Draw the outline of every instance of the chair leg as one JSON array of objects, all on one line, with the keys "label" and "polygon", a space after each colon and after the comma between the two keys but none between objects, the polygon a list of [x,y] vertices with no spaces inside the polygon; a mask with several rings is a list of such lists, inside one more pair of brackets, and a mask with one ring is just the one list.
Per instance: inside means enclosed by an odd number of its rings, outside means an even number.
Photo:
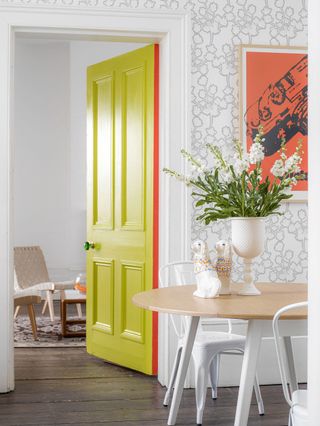
[{"label": "chair leg", "polygon": [[14,313],[14,318],[15,320],[18,315],[20,308],[19,304],[18,307],[17,305]]},{"label": "chair leg", "polygon": [[48,304],[47,299],[46,299],[43,304],[42,312],[42,316],[44,314],[47,308]]},{"label": "chair leg", "polygon": [[34,308],[32,304],[30,304],[26,307],[28,307],[28,312],[31,324],[33,335],[34,336],[34,340],[37,340],[37,328],[35,315]]},{"label": "chair leg", "polygon": [[263,400],[261,394],[258,378],[258,376],[256,373],[254,384],[254,389],[258,407],[259,415],[262,416],[263,416],[265,412],[264,409],[264,405]]},{"label": "chair leg", "polygon": [[293,350],[290,336],[284,336],[283,339],[283,343],[286,356],[287,365],[288,371],[289,386],[291,394],[298,389],[298,384],[295,370],[294,365],[294,361]]},{"label": "chair leg", "polygon": [[212,399],[217,399],[218,382],[219,376],[220,358],[220,354],[217,354],[213,359],[210,368],[210,375],[212,390]]},{"label": "chair leg", "polygon": [[47,301],[49,309],[50,318],[53,323],[54,320],[54,314],[53,297],[53,291],[49,290],[45,293],[47,293]]},{"label": "chair leg", "polygon": [[195,366],[195,391],[196,395],[197,417],[197,424],[198,426],[202,424],[203,413],[204,411],[206,399],[208,381],[209,369],[209,363],[202,362]]},{"label": "chair leg", "polygon": [[173,389],[177,373],[181,357],[182,347],[179,347],[176,353],[176,354],[173,366],[169,383],[164,399],[163,404],[166,408],[168,406],[170,399],[171,393]]},{"label": "chair leg", "polygon": [[82,313],[81,304],[79,303],[77,304],[76,305],[78,316],[80,318],[82,318]]}]

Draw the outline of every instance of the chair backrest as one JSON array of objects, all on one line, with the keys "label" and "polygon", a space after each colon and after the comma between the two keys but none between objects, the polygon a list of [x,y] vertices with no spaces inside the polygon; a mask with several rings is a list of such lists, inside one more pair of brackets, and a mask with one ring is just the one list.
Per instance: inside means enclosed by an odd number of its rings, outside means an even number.
[{"label": "chair backrest", "polygon": [[14,247],[14,264],[15,274],[19,287],[23,289],[29,288],[36,284],[50,281],[43,252],[39,246],[31,246],[27,247]]},{"label": "chair backrest", "polygon": [[[160,287],[167,287],[181,285],[188,285],[195,284],[196,280],[195,279],[194,270],[192,261],[179,261],[173,262],[160,267],[159,272],[159,281]],[[188,317],[170,314],[169,317],[172,323],[175,332],[178,338],[182,338],[184,336],[188,323]]]},{"label": "chair backrest", "polygon": [[290,381],[287,372],[286,364],[287,364],[283,346],[281,340],[282,335],[280,325],[279,327],[279,322],[281,315],[290,310],[296,309],[308,306],[308,302],[301,302],[285,306],[276,312],[274,316],[272,325],[275,342],[277,356],[284,396],[286,400],[290,407],[292,406],[292,402],[291,395],[289,391],[288,384]]},{"label": "chair backrest", "polygon": [[[159,272],[159,283],[161,287],[166,287],[184,285],[192,285],[196,284],[196,280],[194,272],[194,265],[192,261],[179,261],[173,262],[160,267]],[[179,339],[183,337],[190,320],[190,318],[185,316],[177,315],[170,314],[169,316],[176,334]],[[216,319],[223,324],[228,324],[228,332],[230,333],[232,329],[231,321],[223,319]]]}]

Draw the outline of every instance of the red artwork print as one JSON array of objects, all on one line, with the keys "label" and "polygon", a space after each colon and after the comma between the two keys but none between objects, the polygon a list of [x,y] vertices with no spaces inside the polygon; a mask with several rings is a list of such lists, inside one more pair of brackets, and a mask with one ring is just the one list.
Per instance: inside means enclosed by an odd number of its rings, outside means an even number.
[{"label": "red artwork print", "polygon": [[247,149],[249,149],[258,130],[259,126],[263,126],[264,136],[264,151],[266,156],[262,164],[264,177],[270,174],[270,170],[274,163],[279,157],[282,136],[286,138],[286,152],[288,157],[293,154],[300,138],[303,142],[303,159],[301,168],[305,175],[305,179],[301,181],[294,187],[294,191],[307,191],[307,137],[308,131],[307,90],[308,86],[307,79],[308,66],[307,55],[303,53],[265,52],[252,52],[246,52],[246,93],[245,91],[247,109],[244,116],[246,127],[246,137]]}]

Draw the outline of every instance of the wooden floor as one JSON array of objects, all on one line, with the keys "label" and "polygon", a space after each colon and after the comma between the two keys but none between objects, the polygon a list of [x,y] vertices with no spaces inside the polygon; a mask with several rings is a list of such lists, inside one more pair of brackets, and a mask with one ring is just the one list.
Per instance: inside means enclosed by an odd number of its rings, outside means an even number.
[{"label": "wooden floor", "polygon": [[[86,354],[85,348],[17,348],[16,353],[16,391],[0,395],[0,426],[51,425],[146,425],[166,425],[168,409],[161,406],[165,390],[157,381],[155,377],[150,377],[106,363]],[[266,412],[265,416],[259,417],[255,400],[251,408],[249,426],[274,426],[287,425],[288,408],[283,398],[280,386],[263,386],[262,391]],[[229,426],[233,425],[237,394],[237,388],[219,388],[219,399],[213,402],[208,395],[203,425]],[[195,425],[195,403],[193,390],[185,390],[176,425]]]}]

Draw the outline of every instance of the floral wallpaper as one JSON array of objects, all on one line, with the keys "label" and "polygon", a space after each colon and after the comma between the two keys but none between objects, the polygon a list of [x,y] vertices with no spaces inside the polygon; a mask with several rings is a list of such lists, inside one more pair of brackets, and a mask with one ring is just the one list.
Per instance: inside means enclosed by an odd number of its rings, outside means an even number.
[{"label": "floral wallpaper", "polygon": [[[261,44],[303,46],[307,45],[307,3],[302,0],[267,0],[261,1],[245,0],[225,1],[201,1],[187,2],[185,6],[191,9],[193,18],[192,77],[192,105],[193,111],[192,142],[193,152],[204,159],[206,156],[205,143],[212,142],[223,148],[229,145],[233,138],[238,136],[239,129],[238,78],[238,44]],[[256,260],[255,271],[259,281],[307,281],[307,204],[288,203],[283,207],[284,216],[271,216],[267,221],[267,239],[261,261]],[[211,228],[205,227],[194,220],[192,238],[207,239],[210,249],[218,239],[231,238],[229,224],[224,222],[214,223]],[[242,273],[242,261],[234,257],[233,279],[239,280]],[[194,218],[198,214],[194,208]]]},{"label": "floral wallpaper", "polygon": [[[83,0],[0,0],[0,6],[23,5],[30,7],[80,7],[84,9],[102,8],[107,9],[113,7],[131,9],[143,8],[147,9],[190,10],[192,22],[192,152],[201,158],[205,158],[205,144],[209,142],[218,144],[222,147],[229,147],[233,137],[238,135],[238,44],[261,44],[303,46],[307,45],[307,0],[301,0]],[[277,281],[305,281],[307,277],[307,203],[289,203],[284,206],[284,216],[272,216],[267,221],[267,238],[262,262],[256,262],[256,272],[258,280]],[[208,241],[211,247],[217,239],[230,237],[228,223],[219,222],[208,228],[193,220],[192,239],[202,238]],[[241,262],[235,261],[234,278],[238,279],[242,271]],[[194,208],[193,219],[198,214]]]}]

